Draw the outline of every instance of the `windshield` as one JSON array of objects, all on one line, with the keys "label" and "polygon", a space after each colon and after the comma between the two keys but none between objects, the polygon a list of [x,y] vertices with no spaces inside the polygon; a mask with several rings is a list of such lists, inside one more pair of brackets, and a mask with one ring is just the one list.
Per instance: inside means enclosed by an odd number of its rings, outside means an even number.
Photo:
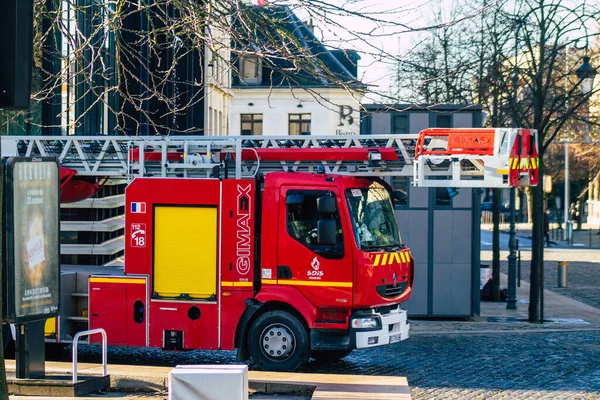
[{"label": "windshield", "polygon": [[389,193],[381,184],[375,182],[368,188],[346,189],[346,196],[351,216],[354,234],[357,242],[358,247],[362,250],[375,250],[379,248],[396,247],[401,247],[401,242],[393,207]]}]

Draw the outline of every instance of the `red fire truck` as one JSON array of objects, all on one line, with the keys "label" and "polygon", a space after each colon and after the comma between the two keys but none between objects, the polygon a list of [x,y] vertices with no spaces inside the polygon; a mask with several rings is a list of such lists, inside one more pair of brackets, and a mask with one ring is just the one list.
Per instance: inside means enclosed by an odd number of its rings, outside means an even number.
[{"label": "red fire truck", "polygon": [[[76,316],[63,300],[60,317],[47,323],[47,333],[58,342],[68,342],[74,328],[68,322],[89,322],[88,328],[105,328],[109,345],[154,347],[172,350],[203,349],[237,349],[239,360],[252,359],[261,369],[295,371],[310,357],[328,359],[342,358],[354,349],[386,345],[408,339],[409,323],[401,304],[410,298],[415,266],[409,249],[402,242],[394,212],[393,200],[398,195],[382,177],[413,174],[417,186],[478,187],[501,187],[537,183],[537,150],[534,131],[514,129],[425,130],[417,137],[400,136],[279,138],[225,138],[132,140],[126,150],[117,138],[65,138],[60,148],[63,165],[85,174],[113,176],[125,170],[129,181],[125,198],[125,264],[123,269],[63,267],[61,282],[65,298],[74,296],[86,301],[84,315]],[[101,151],[89,163],[82,156],[83,140],[97,140]],[[48,153],[42,138],[29,139],[26,156]],[[100,335],[90,337],[90,343],[100,342]]]},{"label": "red fire truck", "polygon": [[[405,311],[399,305],[410,297],[414,263],[409,250],[402,244],[394,212],[391,187],[381,179],[327,174],[321,170],[314,173],[274,172],[248,179],[173,177],[140,177],[133,179],[126,189],[126,255],[123,275],[92,275],[89,279],[89,328],[105,328],[110,345],[147,346],[176,350],[195,349],[237,349],[241,360],[251,357],[259,367],[271,370],[296,370],[310,357],[342,357],[355,348],[365,348],[395,343],[408,338],[409,330]],[[255,154],[260,159],[316,156],[320,151],[295,149],[243,150],[242,158]],[[167,156],[172,158],[171,168],[186,153],[169,150]],[[353,156],[367,160],[369,151],[363,148],[360,155],[352,150]],[[147,166],[158,152],[143,153]],[[228,156],[221,148],[219,156]]]}]

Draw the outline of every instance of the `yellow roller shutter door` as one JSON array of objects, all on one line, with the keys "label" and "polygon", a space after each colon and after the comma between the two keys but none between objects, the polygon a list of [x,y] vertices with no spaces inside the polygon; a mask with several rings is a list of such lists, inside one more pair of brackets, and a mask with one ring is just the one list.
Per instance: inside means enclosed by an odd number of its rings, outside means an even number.
[{"label": "yellow roller shutter door", "polygon": [[216,294],[217,260],[217,208],[181,207],[156,207],[154,225],[155,230],[154,245],[154,290],[160,297],[178,297],[182,295],[187,295],[191,298],[208,298]]}]

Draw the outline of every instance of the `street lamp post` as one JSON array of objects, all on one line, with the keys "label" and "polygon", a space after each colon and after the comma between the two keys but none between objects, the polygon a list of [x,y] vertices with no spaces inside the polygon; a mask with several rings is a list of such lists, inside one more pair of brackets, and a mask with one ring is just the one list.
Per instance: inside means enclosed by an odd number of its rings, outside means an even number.
[{"label": "street lamp post", "polygon": [[564,221],[565,227],[563,236],[563,240],[568,241],[569,239],[568,224],[570,211],[569,208],[570,195],[569,168],[569,143],[568,139],[565,139],[565,157],[564,166],[565,164],[564,173]]},{"label": "street lamp post", "polygon": [[[587,55],[583,57],[583,63],[575,70],[575,74],[578,79],[582,96],[589,96],[593,89],[594,80],[597,73],[594,67],[590,63],[590,57]],[[565,225],[564,236],[563,240],[569,240],[569,232],[568,228],[570,195],[569,168],[569,141],[568,137],[565,141],[565,158],[564,189],[565,193],[564,204],[564,221]],[[585,143],[589,142],[588,122],[586,120],[586,125],[585,134],[583,140]],[[589,114],[589,109],[585,112]],[[589,107],[589,104],[585,106]]]},{"label": "street lamp post", "polygon": [[594,79],[597,73],[594,67],[590,63],[590,56],[584,56],[582,66],[578,67],[575,73],[580,82],[582,95],[587,96],[592,92]]},{"label": "street lamp post", "polygon": [[[506,309],[517,310],[516,287],[517,257],[516,253],[517,249],[516,242],[515,212],[516,190],[514,186],[509,189],[510,193],[509,239],[508,272],[508,285],[507,302]],[[513,91],[513,98],[514,114],[512,120],[513,129],[517,127],[516,112],[516,106],[518,98],[518,85],[519,81],[518,70],[518,42],[520,23],[518,20],[515,32],[515,61],[512,79]]]},{"label": "street lamp post", "polygon": [[[586,102],[585,107],[586,119],[589,118],[589,101],[588,103],[589,96],[593,89],[594,80],[596,75],[596,71],[594,67],[589,63],[591,57],[587,56],[584,56],[582,65],[575,71],[576,76],[580,82],[581,95],[585,97]],[[586,120],[585,127],[584,142],[588,143],[590,141],[589,134],[589,121]]]}]

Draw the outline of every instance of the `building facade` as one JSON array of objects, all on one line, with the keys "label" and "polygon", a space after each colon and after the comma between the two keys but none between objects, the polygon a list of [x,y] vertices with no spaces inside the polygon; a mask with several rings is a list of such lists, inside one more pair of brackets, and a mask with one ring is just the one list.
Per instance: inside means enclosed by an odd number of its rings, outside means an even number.
[{"label": "building facade", "polygon": [[[0,113],[0,134],[5,135],[64,135],[87,136],[124,135],[226,135],[229,129],[229,112],[231,95],[230,54],[229,50],[214,50],[208,46],[199,47],[193,40],[178,36],[164,25],[178,18],[178,11],[173,7],[164,8],[153,2],[123,2],[118,25],[114,21],[116,3],[91,0],[43,1],[47,15],[36,28],[45,33],[43,47],[34,55],[33,93],[43,91],[42,100],[32,101],[29,111],[18,113]],[[93,198],[75,203],[61,203],[61,263],[68,264],[112,265],[122,263],[124,247],[124,194],[126,182],[120,179],[110,179]],[[212,28],[214,42],[229,43],[229,34]],[[75,177],[94,183],[105,177]]]},{"label": "building facade", "polygon": [[260,135],[273,136],[296,135],[354,135],[360,132],[360,122],[359,102],[343,88],[323,88],[315,89],[315,93],[309,93],[301,88],[292,89],[288,88],[271,89],[267,87],[256,87],[234,86],[233,90],[234,94],[231,104],[230,135]]},{"label": "building facade", "polygon": [[[300,20],[288,6],[267,5],[253,8],[256,17],[268,18],[271,25],[266,32],[259,30],[256,36],[240,39],[235,45],[237,55],[234,59],[234,71],[232,82],[233,96],[231,103],[230,135],[339,135],[360,134],[360,103],[363,87],[357,80],[357,64],[360,57],[355,51],[328,49],[316,38],[310,25]],[[264,42],[267,48],[275,40],[290,44],[291,50],[274,50],[272,54],[264,55],[254,49],[254,40]],[[287,38],[280,32],[286,32],[292,39]],[[302,61],[296,62],[293,56]]]}]

